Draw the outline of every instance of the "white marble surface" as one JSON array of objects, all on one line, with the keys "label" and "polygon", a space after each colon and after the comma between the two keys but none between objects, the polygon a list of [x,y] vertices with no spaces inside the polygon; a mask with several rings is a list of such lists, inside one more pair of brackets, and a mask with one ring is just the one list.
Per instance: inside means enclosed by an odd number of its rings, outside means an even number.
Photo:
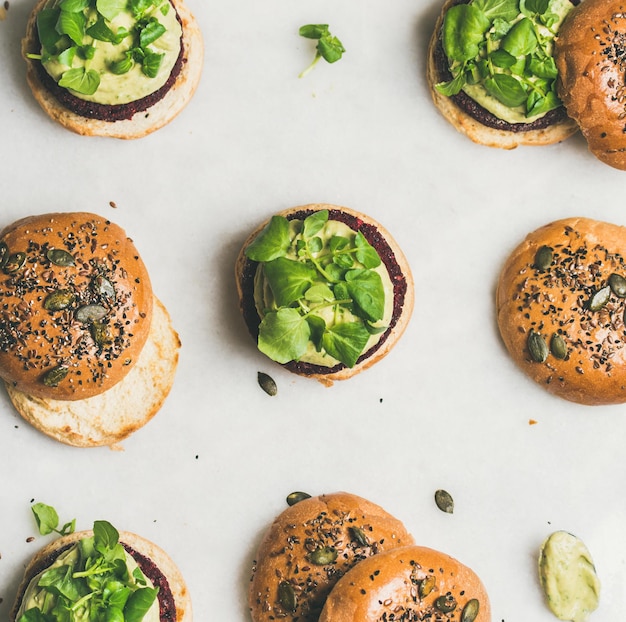
[{"label": "white marble surface", "polygon": [[[162,411],[150,424],[123,444],[123,451],[75,449],[50,441],[17,418],[3,392],[0,404],[0,617],[6,616],[25,562],[50,538],[36,536],[29,509],[32,498],[56,506],[64,521],[76,517],[80,529],[100,518],[153,539],[172,554],[188,580],[198,621],[247,622],[245,599],[250,563],[260,536],[293,489],[314,494],[344,489],[372,499],[404,521],[419,543],[441,549],[473,567],[489,588],[495,622],[551,622],[537,579],[536,562],[540,542],[555,529],[566,529],[584,539],[594,557],[603,587],[601,606],[593,618],[599,622],[621,618],[626,608],[626,459],[626,406],[588,408],[555,399],[521,375],[504,352],[494,321],[494,287],[501,263],[526,232],[559,217],[582,215],[626,224],[623,197],[626,175],[595,161],[578,135],[561,145],[504,152],[474,145],[448,125],[432,106],[424,77],[426,44],[440,4],[434,0],[292,2],[288,0],[188,0],[204,32],[206,52],[203,80],[191,104],[174,123],[147,138],[130,142],[78,137],[52,123],[39,109],[26,88],[19,44],[33,0],[14,0],[0,24],[1,226],[32,213],[56,210],[90,210],[106,215],[128,229],[150,270],[155,291],[168,306],[183,343],[177,381]],[[232,269],[237,252],[250,229],[279,209],[319,201],[349,206],[379,219],[401,244],[413,268],[416,284],[416,310],[404,338],[383,363],[332,389],[289,374],[257,353],[238,315]],[[343,60],[332,66],[322,62],[303,80],[297,75],[312,60],[313,44],[297,35],[300,24],[326,22],[347,47]],[[454,515],[440,513],[432,500],[436,488],[448,489],[456,502]],[[258,370],[273,375],[279,394],[271,399],[256,384]]]}]

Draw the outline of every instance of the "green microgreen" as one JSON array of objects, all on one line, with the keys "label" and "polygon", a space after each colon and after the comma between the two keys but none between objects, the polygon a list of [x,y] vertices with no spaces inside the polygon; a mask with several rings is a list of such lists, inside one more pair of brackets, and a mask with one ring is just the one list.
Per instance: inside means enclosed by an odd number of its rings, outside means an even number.
[{"label": "green microgreen", "polygon": [[31,507],[40,535],[47,535],[54,532],[60,535],[67,535],[73,532],[75,528],[75,519],[69,522],[64,524],[60,530],[58,529],[59,525],[59,519],[58,514],[54,507],[48,505],[43,503],[34,503]]},{"label": "green microgreen", "polygon": [[[158,597],[158,588],[150,587],[142,571],[138,567],[129,573],[125,549],[119,541],[119,531],[107,521],[95,521],[93,525],[93,535],[79,540],[74,548],[63,552],[55,564],[42,572],[35,587],[37,606],[33,606],[20,615],[16,622],[141,622]],[[53,507],[42,504],[36,504],[32,506],[41,533],[69,533],[69,525],[73,532],[73,521],[63,530],[57,530],[58,516]]]},{"label": "green microgreen", "polygon": [[442,45],[448,59],[452,79],[436,85],[437,90],[447,96],[454,96],[469,85],[480,85],[490,95],[509,108],[520,108],[527,117],[541,115],[562,105],[556,93],[557,70],[552,55],[553,43],[560,23],[573,5],[555,0],[472,0],[468,3],[452,6],[445,14],[442,30]]},{"label": "green microgreen", "polygon": [[308,24],[299,28],[299,35],[306,38],[317,40],[315,56],[311,64],[304,70],[300,73],[299,77],[305,76],[317,63],[322,58],[329,63],[334,63],[341,59],[346,50],[340,40],[331,34],[327,24]]},{"label": "green microgreen", "polygon": [[355,365],[371,335],[386,328],[373,325],[383,320],[385,308],[385,292],[380,274],[375,270],[381,263],[380,256],[360,231],[348,236],[324,234],[329,218],[329,210],[319,210],[292,224],[283,216],[274,216],[246,249],[246,255],[250,260],[259,263],[263,281],[272,293],[269,307],[261,313],[262,317],[259,328],[258,347],[266,355],[280,363],[301,360],[312,342],[317,352],[325,352],[348,367]]}]

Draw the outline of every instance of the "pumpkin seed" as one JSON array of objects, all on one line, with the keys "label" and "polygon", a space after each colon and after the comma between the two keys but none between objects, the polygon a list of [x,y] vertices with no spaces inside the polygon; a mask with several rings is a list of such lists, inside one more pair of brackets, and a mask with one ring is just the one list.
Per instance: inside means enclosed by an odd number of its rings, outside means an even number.
[{"label": "pumpkin seed", "polygon": [[474,622],[478,616],[479,610],[479,601],[476,599],[472,599],[467,602],[462,611],[460,622]]},{"label": "pumpkin seed", "polygon": [[611,289],[615,295],[621,298],[626,298],[626,279],[618,274],[614,273],[609,276],[608,282]]},{"label": "pumpkin seed", "polygon": [[76,311],[75,316],[78,321],[84,323],[88,323],[102,320],[107,315],[107,310],[103,306],[96,304],[89,304],[81,307]]},{"label": "pumpkin seed", "polygon": [[18,252],[8,256],[4,264],[4,269],[5,273],[10,274],[14,273],[21,269],[25,263],[26,259],[26,254],[22,252]]},{"label": "pumpkin seed", "polygon": [[450,613],[456,609],[457,603],[453,596],[449,594],[438,597],[434,602],[434,606],[440,611],[444,613]]},{"label": "pumpkin seed", "polygon": [[69,372],[68,368],[62,365],[53,368],[47,372],[43,377],[43,382],[45,386],[52,387],[57,387],[60,382],[66,377]]},{"label": "pumpkin seed", "polygon": [[337,550],[333,547],[328,546],[324,546],[313,551],[307,555],[307,559],[312,563],[316,565],[328,565],[334,563],[338,555]]},{"label": "pumpkin seed", "polygon": [[287,496],[286,501],[289,506],[292,506],[301,501],[312,497],[310,494],[303,492],[296,491],[291,493]]},{"label": "pumpkin seed", "polygon": [[365,547],[369,546],[369,542],[367,537],[365,533],[361,528],[355,526],[351,526],[349,530],[351,534],[353,540],[355,540],[360,546]]},{"label": "pumpkin seed", "polygon": [[534,362],[542,363],[546,360],[549,352],[548,347],[543,337],[538,333],[531,330],[527,340],[527,346],[532,359]]},{"label": "pumpkin seed", "polygon": [[297,600],[295,591],[292,585],[286,581],[282,581],[278,587],[278,600],[281,606],[286,612],[293,613],[297,607]]},{"label": "pumpkin seed", "polygon": [[421,580],[419,584],[418,591],[420,599],[422,599],[429,595],[432,592],[436,585],[436,579],[434,575],[429,575],[422,580]]},{"label": "pumpkin seed", "polygon": [[277,395],[277,386],[274,380],[269,375],[262,372],[258,372],[257,376],[258,384],[268,395],[273,396]]},{"label": "pumpkin seed", "polygon": [[111,343],[111,338],[108,331],[108,326],[101,322],[96,321],[90,324],[90,332],[92,337],[97,345],[101,348]]},{"label": "pumpkin seed", "polygon": [[602,309],[608,302],[610,297],[611,291],[611,286],[606,286],[595,292],[589,301],[588,306],[589,310],[594,311],[598,311]]},{"label": "pumpkin seed", "polygon": [[8,259],[9,253],[8,247],[5,242],[0,242],[0,269],[4,268],[5,264]]},{"label": "pumpkin seed", "polygon": [[92,280],[91,285],[92,291],[98,295],[106,299],[115,300],[115,289],[112,283],[108,279],[101,275],[98,275]]},{"label": "pumpkin seed", "polygon": [[441,511],[452,514],[454,509],[454,502],[452,496],[446,490],[440,489],[435,492],[435,501],[437,506]]},{"label": "pumpkin seed", "polygon": [[75,301],[75,295],[73,291],[68,289],[60,289],[62,290],[57,290],[47,295],[43,303],[44,309],[51,311],[59,311],[67,308]]},{"label": "pumpkin seed", "polygon": [[56,265],[63,267],[75,266],[74,257],[68,252],[62,249],[51,248],[47,251],[46,256],[50,262]]},{"label": "pumpkin seed", "polygon": [[553,260],[553,248],[544,245],[539,248],[535,255],[534,262],[533,266],[538,270],[545,270],[552,264]]},{"label": "pumpkin seed", "polygon": [[567,347],[565,342],[563,338],[556,332],[552,337],[550,343],[550,350],[554,357],[561,360],[565,359],[567,355]]}]

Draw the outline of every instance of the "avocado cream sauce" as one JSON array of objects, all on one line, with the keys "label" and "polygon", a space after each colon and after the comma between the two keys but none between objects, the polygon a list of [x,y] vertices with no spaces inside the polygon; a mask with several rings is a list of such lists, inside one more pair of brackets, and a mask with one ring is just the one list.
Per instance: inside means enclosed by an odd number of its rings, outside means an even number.
[{"label": "avocado cream sauce", "polygon": [[[126,104],[140,99],[156,91],[165,84],[179,56],[181,45],[182,28],[177,18],[176,12],[172,6],[165,16],[158,8],[151,13],[166,29],[165,33],[148,46],[155,53],[164,54],[157,76],[153,78],[146,76],[142,71],[140,63],[136,63],[126,74],[117,75],[109,71],[108,67],[112,62],[121,60],[131,46],[132,38],[127,36],[119,45],[94,39],[86,34],[82,43],[96,46],[94,58],[87,60],[80,58],[77,53],[74,57],[71,68],[79,68],[83,67],[97,71],[100,75],[100,85],[93,95],[78,93],[69,89],[72,94],[81,99],[107,105]],[[135,18],[128,12],[122,11],[109,23],[112,30],[116,32],[119,27],[124,27],[130,31],[135,24]],[[56,60],[42,62],[44,67],[54,80],[58,82],[62,74],[70,68]],[[95,9],[87,9],[87,24],[95,20],[97,15]]]},{"label": "avocado cream sauce", "polygon": [[[467,84],[461,89],[470,97],[485,109],[493,114],[497,117],[511,124],[520,123],[531,123],[545,115],[545,113],[529,117],[525,115],[525,110],[524,106],[519,106],[514,108],[510,108],[488,93],[482,85],[478,84],[473,85]],[[550,11],[559,16],[559,20],[552,27],[553,31],[557,31],[565,17],[573,7],[573,5],[570,0],[553,0],[550,6]],[[540,27],[541,34],[552,37],[551,33],[546,28]],[[550,53],[552,52],[553,44],[550,44],[549,49]],[[524,16],[520,13],[518,20]]]},{"label": "avocado cream sauce", "polygon": [[[255,277],[254,289],[255,305],[260,318],[262,319],[266,311],[276,308],[272,292],[264,277],[262,264],[258,265]],[[383,262],[373,270],[381,276],[385,297],[383,319],[373,325],[377,327],[388,327],[393,315],[394,294],[392,281]],[[299,361],[331,368],[341,362],[327,354],[324,350],[318,351],[313,343],[309,342],[307,350]],[[355,232],[344,223],[330,219],[317,235],[326,243],[332,236],[341,236],[351,239],[355,236]],[[341,322],[362,321],[343,307],[338,314],[333,306],[328,306],[315,313],[325,320],[328,327]],[[290,236],[293,241],[301,228],[299,220],[290,220]],[[370,337],[363,351],[365,352],[377,343],[385,332],[383,331]],[[285,257],[294,260],[298,258],[293,243]],[[356,262],[354,268],[361,268],[362,266]]]},{"label": "avocado cream sauce", "polygon": [[589,552],[583,542],[572,534],[559,530],[548,537],[542,547],[539,560],[539,571],[540,579],[549,607],[557,618],[574,622],[584,622],[599,605],[600,584]]},{"label": "avocado cream sauce", "polygon": [[[31,580],[26,590],[16,617],[17,621],[28,610],[37,607],[41,609],[44,607],[44,602],[50,598],[50,593],[38,587],[38,583],[43,573],[50,569],[65,565],[69,565],[73,567],[77,564],[79,555],[78,544],[75,544],[59,555],[53,564],[37,575]],[[159,602],[157,598],[141,621],[143,622],[160,622]],[[79,607],[75,612],[75,622],[89,622],[88,610]],[[131,576],[138,566],[134,559],[126,552],[126,559],[129,575]],[[154,587],[151,581],[146,576],[146,587]]]}]

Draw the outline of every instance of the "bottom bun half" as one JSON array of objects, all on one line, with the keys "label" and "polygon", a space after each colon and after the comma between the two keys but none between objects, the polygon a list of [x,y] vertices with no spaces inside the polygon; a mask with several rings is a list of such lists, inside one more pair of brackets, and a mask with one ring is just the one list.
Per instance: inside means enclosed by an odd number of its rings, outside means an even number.
[{"label": "bottom bun half", "polygon": [[163,304],[155,297],[152,321],[148,338],[136,364],[124,379],[105,392],[82,400],[68,401],[33,397],[17,390],[9,383],[5,383],[10,398],[15,408],[24,419],[36,428],[50,437],[65,444],[80,447],[110,446],[123,440],[143,426],[159,411],[173,384],[177,366],[180,343],[179,336],[172,326],[169,314]]}]

